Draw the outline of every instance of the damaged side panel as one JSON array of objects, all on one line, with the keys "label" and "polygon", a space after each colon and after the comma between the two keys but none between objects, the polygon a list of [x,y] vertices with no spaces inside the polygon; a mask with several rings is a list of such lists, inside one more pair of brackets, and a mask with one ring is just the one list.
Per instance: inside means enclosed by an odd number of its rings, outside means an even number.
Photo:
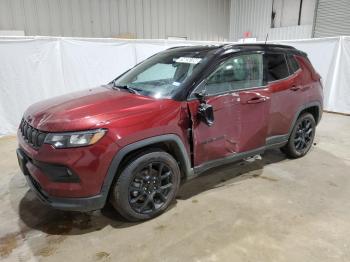
[{"label": "damaged side panel", "polygon": [[239,124],[240,120],[239,108],[235,106],[239,102],[238,95],[234,93],[226,94],[207,98],[207,103],[213,106],[215,119],[213,125],[209,126],[201,120],[198,115],[198,108],[200,104],[198,100],[193,100],[188,102],[188,107],[190,112],[192,124],[193,158],[195,167],[205,162],[225,157],[237,152],[238,148],[238,139],[240,135],[241,129]]},{"label": "damaged side panel", "polygon": [[206,98],[206,103],[212,106],[214,110],[214,122],[210,127],[198,117],[199,100],[193,100],[188,102],[188,107],[190,112],[192,123],[192,141],[193,163],[195,167],[210,161],[220,159],[240,153],[247,152],[265,146],[266,140],[270,102],[270,92],[268,88],[258,88],[255,90],[233,92]]}]

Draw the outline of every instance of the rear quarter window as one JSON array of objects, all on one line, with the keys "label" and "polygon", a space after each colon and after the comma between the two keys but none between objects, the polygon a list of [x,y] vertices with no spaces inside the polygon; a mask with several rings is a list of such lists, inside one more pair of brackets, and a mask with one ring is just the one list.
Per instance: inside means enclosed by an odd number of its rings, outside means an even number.
[{"label": "rear quarter window", "polygon": [[294,56],[295,55],[287,55],[287,59],[291,73],[295,73],[300,67],[297,61]]},{"label": "rear quarter window", "polygon": [[267,54],[266,57],[267,61],[266,61],[268,76],[268,81],[274,81],[278,80],[283,79],[289,76],[289,72],[286,59],[284,54]]}]

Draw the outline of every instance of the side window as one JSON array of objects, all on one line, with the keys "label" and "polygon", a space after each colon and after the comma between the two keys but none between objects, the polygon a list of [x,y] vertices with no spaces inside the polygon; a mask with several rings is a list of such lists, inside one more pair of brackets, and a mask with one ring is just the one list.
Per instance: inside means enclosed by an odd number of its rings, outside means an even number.
[{"label": "side window", "polygon": [[295,73],[300,67],[297,61],[293,55],[287,55],[287,59],[289,64],[289,67],[291,71],[291,73]]},{"label": "side window", "polygon": [[288,65],[287,67],[286,59],[284,54],[268,54],[266,55],[267,61],[268,81],[274,81],[279,80],[285,78],[289,76]]},{"label": "side window", "polygon": [[200,92],[204,90],[208,95],[212,95],[236,90],[249,88],[263,86],[263,59],[262,54],[251,54],[245,55],[237,56],[230,58],[218,67],[207,79],[207,83],[199,88],[194,92]]}]

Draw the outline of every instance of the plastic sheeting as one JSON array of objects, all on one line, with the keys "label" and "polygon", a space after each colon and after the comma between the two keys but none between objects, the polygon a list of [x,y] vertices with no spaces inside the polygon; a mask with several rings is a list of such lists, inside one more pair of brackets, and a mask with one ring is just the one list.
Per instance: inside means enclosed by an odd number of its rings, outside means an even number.
[{"label": "plastic sheeting", "polygon": [[350,114],[350,37],[342,36],[343,37],[313,39],[307,40],[285,41],[281,41],[279,43],[291,45],[307,53],[309,58],[314,66],[317,72],[321,75],[324,88],[324,109],[330,111],[334,112]]},{"label": "plastic sheeting", "polygon": [[[24,111],[31,104],[47,98],[107,83],[117,76],[141,61],[158,52],[173,46],[208,44],[219,44],[212,42],[170,41],[162,40],[130,40],[59,38],[37,37],[32,38],[22,37],[24,38],[0,38],[0,135],[14,134]],[[325,109],[337,112],[350,113],[350,76],[349,72],[350,64],[350,36],[333,38],[287,41],[282,41],[278,43],[289,44],[308,53],[309,57],[316,69],[321,75],[324,86],[325,98]]]}]

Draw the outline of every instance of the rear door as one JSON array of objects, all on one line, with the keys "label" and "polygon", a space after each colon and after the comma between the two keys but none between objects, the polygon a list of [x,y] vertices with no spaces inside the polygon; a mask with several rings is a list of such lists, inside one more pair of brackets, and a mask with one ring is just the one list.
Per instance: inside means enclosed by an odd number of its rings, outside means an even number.
[{"label": "rear door", "polygon": [[[217,69],[194,90],[190,97],[188,104],[192,119],[194,163],[197,166],[209,161],[226,157],[242,152],[258,148],[265,145],[267,129],[269,106],[270,101],[269,96],[269,90],[264,84],[263,56],[262,52],[238,55],[229,58],[219,65]],[[203,92],[207,94],[206,102],[214,108],[214,124],[209,126],[198,118],[198,112],[199,102],[193,94]]]},{"label": "rear door", "polygon": [[302,73],[293,55],[286,55],[283,53],[268,53],[265,55],[267,68],[267,77],[269,89],[271,90],[271,105],[268,137],[272,138],[273,137],[287,135],[291,124],[298,110],[303,103],[302,80]]}]

